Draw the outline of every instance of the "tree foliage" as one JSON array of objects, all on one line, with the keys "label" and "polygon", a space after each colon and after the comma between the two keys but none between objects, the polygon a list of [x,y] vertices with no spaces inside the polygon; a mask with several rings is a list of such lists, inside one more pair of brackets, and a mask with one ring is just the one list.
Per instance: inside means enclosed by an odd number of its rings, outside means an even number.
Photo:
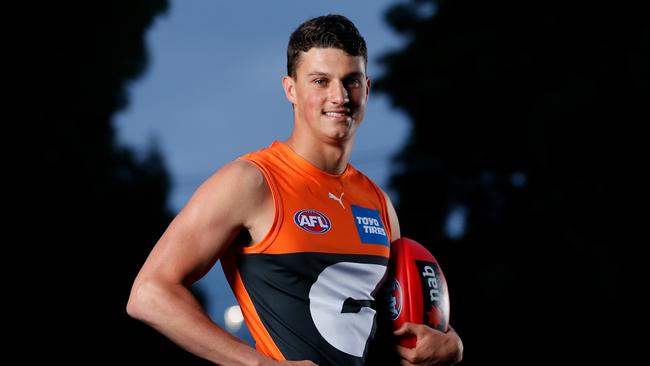
[{"label": "tree foliage", "polygon": [[135,1],[85,2],[49,2],[23,10],[26,15],[19,31],[22,85],[17,92],[26,106],[21,113],[21,150],[18,154],[26,171],[22,178],[20,213],[21,221],[24,279],[21,284],[30,295],[22,309],[28,315],[21,331],[29,335],[35,353],[21,355],[27,359],[40,358],[75,364],[93,364],[98,362],[173,365],[207,364],[181,350],[152,329],[128,317],[125,310],[131,284],[150,250],[171,220],[167,199],[170,182],[160,151],[154,146],[140,158],[131,148],[118,145],[112,124],[115,113],[128,105],[127,86],[145,72],[148,61],[144,35],[155,19],[166,11],[166,0],[140,0]]},{"label": "tree foliage", "polygon": [[[386,14],[387,22],[406,39],[404,48],[381,57],[387,72],[374,86],[389,96],[395,106],[408,114],[412,132],[396,159],[392,184],[399,196],[397,207],[403,234],[427,245],[441,262],[450,284],[452,323],[466,342],[466,363],[528,364],[530,359],[556,362],[558,349],[567,350],[568,362],[603,362],[626,355],[627,340],[601,334],[635,320],[624,315],[629,297],[626,264],[631,256],[627,244],[624,200],[636,198],[628,168],[637,153],[638,139],[631,127],[648,120],[650,30],[639,5],[594,1],[530,1],[414,0],[391,7]],[[448,223],[465,223],[464,230],[448,232]]]}]

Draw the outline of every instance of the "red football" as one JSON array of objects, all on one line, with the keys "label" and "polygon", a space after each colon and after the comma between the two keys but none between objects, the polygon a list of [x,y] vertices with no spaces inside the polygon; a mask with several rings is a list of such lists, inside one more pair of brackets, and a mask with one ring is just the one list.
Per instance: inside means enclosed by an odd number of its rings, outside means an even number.
[{"label": "red football", "polygon": [[[386,288],[387,294],[388,310],[394,329],[398,329],[406,322],[426,324],[445,333],[448,329],[450,310],[448,289],[444,275],[434,256],[423,246],[414,240],[406,238],[401,238],[391,243],[389,270]],[[416,341],[413,335],[400,338],[400,345],[414,349]]]}]

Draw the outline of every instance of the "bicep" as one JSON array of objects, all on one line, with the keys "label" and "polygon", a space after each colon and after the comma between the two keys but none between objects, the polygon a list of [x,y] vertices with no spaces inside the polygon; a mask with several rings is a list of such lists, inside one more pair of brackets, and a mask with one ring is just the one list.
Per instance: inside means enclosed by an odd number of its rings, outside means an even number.
[{"label": "bicep", "polygon": [[255,203],[264,193],[264,181],[257,169],[242,161],[236,161],[225,166],[203,183],[192,196],[186,205],[174,219],[156,244],[141,271],[142,276],[151,276],[163,281],[188,285],[202,277],[214,264],[228,247],[247,220]]}]

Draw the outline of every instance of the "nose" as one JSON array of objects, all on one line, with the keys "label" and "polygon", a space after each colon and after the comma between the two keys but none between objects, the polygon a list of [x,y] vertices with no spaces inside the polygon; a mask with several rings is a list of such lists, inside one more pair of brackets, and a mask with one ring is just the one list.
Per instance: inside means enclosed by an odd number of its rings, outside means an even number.
[{"label": "nose", "polygon": [[333,103],[343,105],[349,103],[349,94],[343,83],[332,83],[330,94],[330,98]]}]

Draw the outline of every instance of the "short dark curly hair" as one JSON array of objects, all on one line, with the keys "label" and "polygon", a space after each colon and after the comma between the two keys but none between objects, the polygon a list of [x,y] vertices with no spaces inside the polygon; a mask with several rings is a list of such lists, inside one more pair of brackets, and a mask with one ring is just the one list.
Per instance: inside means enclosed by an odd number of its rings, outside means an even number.
[{"label": "short dark curly hair", "polygon": [[300,25],[291,35],[287,50],[287,74],[295,79],[296,71],[300,57],[300,52],[306,52],[313,48],[335,48],[340,49],[352,56],[362,56],[367,67],[367,53],[366,42],[352,22],[343,15],[331,15],[321,16],[308,20]]}]

